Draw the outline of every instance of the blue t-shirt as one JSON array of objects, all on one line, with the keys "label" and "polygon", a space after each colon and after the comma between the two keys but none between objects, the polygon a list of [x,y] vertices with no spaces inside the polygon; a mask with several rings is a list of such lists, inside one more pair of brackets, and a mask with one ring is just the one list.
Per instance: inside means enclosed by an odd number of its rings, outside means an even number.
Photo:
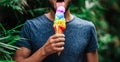
[{"label": "blue t-shirt", "polygon": [[[71,21],[70,21],[66,23],[67,28],[66,29],[64,32],[65,36],[65,43],[64,48],[65,48],[62,52],[60,56],[59,56],[55,53],[50,55],[43,60],[43,62],[86,62],[86,53],[93,51],[94,51],[98,48],[97,41],[96,31],[93,23],[89,22],[90,21],[83,20],[75,16],[74,17]],[[40,16],[36,18],[26,21],[26,23],[24,25],[20,34],[21,38],[25,38],[28,40],[20,40],[15,44],[18,46],[22,46],[28,48],[32,51],[32,54],[40,48],[45,44],[49,37],[55,33],[53,27],[53,21],[49,20],[46,16],[47,15],[44,15]]]}]

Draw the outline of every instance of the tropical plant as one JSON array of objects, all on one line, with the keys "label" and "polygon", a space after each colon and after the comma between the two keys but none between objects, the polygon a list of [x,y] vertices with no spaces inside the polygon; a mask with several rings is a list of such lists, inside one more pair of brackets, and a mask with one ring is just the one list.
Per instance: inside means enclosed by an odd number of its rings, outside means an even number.
[{"label": "tropical plant", "polygon": [[[18,35],[19,31],[15,29],[21,28],[20,27],[23,25],[16,26],[15,28],[8,30],[6,30],[4,26],[0,23],[1,32],[0,37],[0,59],[1,61],[0,62],[5,60],[8,62],[12,62],[12,57],[14,53],[15,50],[20,48],[17,47],[15,46],[14,45],[17,40],[20,40],[20,37]],[[9,61],[7,61],[8,59]]]}]

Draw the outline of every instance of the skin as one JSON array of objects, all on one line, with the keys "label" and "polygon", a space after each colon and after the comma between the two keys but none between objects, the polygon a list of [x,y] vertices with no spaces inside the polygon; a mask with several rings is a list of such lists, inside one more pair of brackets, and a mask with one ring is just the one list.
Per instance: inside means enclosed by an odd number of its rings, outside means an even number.
[{"label": "skin", "polygon": [[[49,55],[54,53],[63,51],[64,50],[64,46],[65,42],[64,44],[65,39],[65,35],[63,34],[55,34],[49,37],[49,38],[44,45],[40,48],[34,53],[31,55],[29,54],[31,54],[31,50],[25,47],[20,47],[20,49],[17,49],[15,54],[14,59],[16,62],[41,62]],[[49,4],[51,5],[50,10],[50,12],[45,14],[51,21],[53,21],[55,16],[53,15],[55,15],[55,11],[58,6],[56,4],[56,0],[49,0]],[[86,53],[87,61],[88,62],[98,62],[98,55],[97,50],[94,51]],[[69,4],[71,0],[66,0],[63,2],[65,2],[63,6],[66,8],[65,17],[66,21],[68,22],[72,19],[73,19],[72,13],[71,15],[69,8],[68,10]],[[52,15],[54,16],[51,16]]]}]

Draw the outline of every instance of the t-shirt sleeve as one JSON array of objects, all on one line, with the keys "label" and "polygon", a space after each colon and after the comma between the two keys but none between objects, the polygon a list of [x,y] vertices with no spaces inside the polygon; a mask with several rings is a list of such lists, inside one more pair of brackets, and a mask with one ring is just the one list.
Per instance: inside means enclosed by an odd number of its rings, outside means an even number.
[{"label": "t-shirt sleeve", "polygon": [[28,23],[26,22],[23,26],[19,35],[20,37],[20,41],[19,39],[16,43],[16,46],[21,47],[25,47],[31,50],[30,35],[30,27]]},{"label": "t-shirt sleeve", "polygon": [[94,51],[98,49],[98,43],[96,31],[94,24],[92,24],[92,26],[90,30],[90,38],[87,45],[86,52],[89,52]]}]

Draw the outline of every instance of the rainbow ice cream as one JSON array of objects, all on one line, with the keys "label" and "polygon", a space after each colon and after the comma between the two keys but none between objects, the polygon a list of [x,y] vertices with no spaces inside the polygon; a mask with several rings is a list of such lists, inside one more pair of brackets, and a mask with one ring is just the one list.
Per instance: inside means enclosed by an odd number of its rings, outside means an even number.
[{"label": "rainbow ice cream", "polygon": [[60,34],[63,33],[66,28],[66,22],[64,16],[65,8],[62,6],[61,6],[57,8],[55,16],[54,25],[53,26],[56,34]]},{"label": "rainbow ice cream", "polygon": [[[54,22],[54,25],[53,26],[56,34],[62,34],[66,28],[66,22],[64,16],[65,8],[63,6],[59,6],[56,11]],[[58,52],[58,55],[62,54],[60,53],[62,52]]]}]

